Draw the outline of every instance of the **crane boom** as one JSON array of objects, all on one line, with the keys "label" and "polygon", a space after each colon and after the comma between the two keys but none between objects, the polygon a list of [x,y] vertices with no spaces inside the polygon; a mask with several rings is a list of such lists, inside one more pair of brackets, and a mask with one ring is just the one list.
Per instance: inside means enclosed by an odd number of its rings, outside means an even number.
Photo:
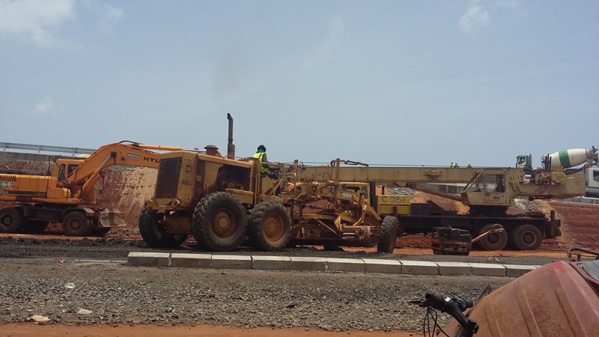
[{"label": "crane boom", "polygon": [[[577,173],[566,176],[561,172],[538,172],[535,180],[525,181],[523,168],[509,168],[493,167],[489,168],[471,167],[382,167],[360,166],[343,166],[342,163],[351,162],[338,159],[331,161],[331,166],[304,166],[294,165],[299,182],[321,182],[326,181],[349,182],[384,183],[400,187],[407,187],[419,190],[425,190],[420,185],[433,183],[440,184],[466,184],[460,198],[463,203],[470,206],[495,206],[506,207],[512,204],[514,198],[546,199],[551,198],[568,198],[584,195],[584,175]],[[454,200],[455,196],[446,195]]]}]

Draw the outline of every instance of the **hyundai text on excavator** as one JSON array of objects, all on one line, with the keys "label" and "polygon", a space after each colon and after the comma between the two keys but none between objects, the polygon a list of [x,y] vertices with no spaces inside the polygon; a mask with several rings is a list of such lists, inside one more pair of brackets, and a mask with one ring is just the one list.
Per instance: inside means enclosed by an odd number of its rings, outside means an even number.
[{"label": "hyundai text on excavator", "polygon": [[[161,155],[154,196],[146,202],[139,218],[139,231],[146,243],[153,247],[169,248],[181,245],[191,233],[200,248],[218,251],[234,250],[248,238],[251,245],[260,250],[280,250],[291,244],[316,244],[328,246],[378,246],[379,251],[391,253],[398,235],[405,233],[429,233],[434,226],[454,226],[476,235],[500,226],[505,229],[487,236],[479,241],[482,249],[503,249],[509,240],[518,249],[536,249],[543,238],[559,236],[559,221],[552,215],[548,220],[544,215],[522,216],[509,216],[504,213],[515,197],[544,198],[565,198],[584,194],[584,177],[578,174],[567,175],[559,171],[538,172],[535,180],[525,181],[522,168],[455,168],[342,166],[356,162],[336,160],[329,166],[314,166],[271,164],[270,170],[279,172],[279,180],[271,179],[260,174],[260,163],[252,158],[236,159],[232,142],[232,119],[229,114],[229,140],[227,156],[223,157],[215,146],[207,146],[205,152],[173,151]],[[457,198],[470,207],[470,215],[448,214],[432,208],[430,204],[411,204],[408,196],[375,196],[375,183],[415,188],[424,183],[463,183],[467,186]]]},{"label": "hyundai text on excavator", "polygon": [[180,147],[150,145],[127,141],[104,145],[86,158],[58,158],[50,175],[38,173],[9,170],[0,170],[0,201],[12,203],[10,207],[0,209],[0,233],[16,233],[21,231],[42,232],[50,222],[60,222],[65,234],[69,236],[85,236],[93,233],[103,235],[112,227],[124,225],[121,214],[118,210],[101,208],[96,198],[95,188],[104,170],[113,165],[141,166],[157,168],[160,160],[160,153],[154,151],[170,151],[181,150]]}]

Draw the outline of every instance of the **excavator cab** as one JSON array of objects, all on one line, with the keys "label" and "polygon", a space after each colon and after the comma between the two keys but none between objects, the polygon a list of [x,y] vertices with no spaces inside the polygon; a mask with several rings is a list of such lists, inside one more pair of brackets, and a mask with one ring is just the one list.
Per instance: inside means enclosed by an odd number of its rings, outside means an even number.
[{"label": "excavator cab", "polygon": [[61,158],[56,161],[56,166],[58,169],[53,172],[53,176],[57,178],[58,181],[65,181],[68,176],[79,167],[84,160],[82,159],[73,159]]}]

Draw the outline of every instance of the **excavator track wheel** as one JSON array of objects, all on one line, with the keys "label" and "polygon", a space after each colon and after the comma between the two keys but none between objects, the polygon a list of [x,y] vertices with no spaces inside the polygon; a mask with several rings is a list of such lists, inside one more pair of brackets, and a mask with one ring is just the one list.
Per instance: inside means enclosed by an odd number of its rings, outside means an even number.
[{"label": "excavator track wheel", "polygon": [[291,220],[287,211],[282,203],[274,201],[264,201],[255,206],[250,215],[249,220],[249,237],[252,244],[256,249],[270,251],[281,250],[285,248],[289,242],[290,238],[291,224]]},{"label": "excavator track wheel", "polygon": [[62,222],[63,229],[64,233],[68,236],[83,236],[90,235],[92,231],[92,225],[90,219],[86,217],[85,213],[74,211],[67,214],[64,218]]},{"label": "excavator track wheel", "polygon": [[16,208],[7,208],[0,210],[0,232],[5,233],[13,233],[20,232],[23,228],[24,217],[20,211]]}]

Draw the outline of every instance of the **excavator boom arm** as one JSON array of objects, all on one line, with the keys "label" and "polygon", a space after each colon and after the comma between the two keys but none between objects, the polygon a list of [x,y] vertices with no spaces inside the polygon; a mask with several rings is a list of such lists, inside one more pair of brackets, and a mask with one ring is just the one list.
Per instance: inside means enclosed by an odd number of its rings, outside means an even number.
[{"label": "excavator boom arm", "polygon": [[[67,175],[63,184],[75,192],[73,197],[85,199],[89,198],[91,191],[105,169],[113,165],[142,166],[147,167],[158,168],[160,160],[160,154],[150,150],[167,151],[177,151],[183,149],[178,147],[155,145],[150,145],[126,141],[105,145],[101,147],[82,162],[77,168]],[[77,185],[83,186],[78,190]]]}]

